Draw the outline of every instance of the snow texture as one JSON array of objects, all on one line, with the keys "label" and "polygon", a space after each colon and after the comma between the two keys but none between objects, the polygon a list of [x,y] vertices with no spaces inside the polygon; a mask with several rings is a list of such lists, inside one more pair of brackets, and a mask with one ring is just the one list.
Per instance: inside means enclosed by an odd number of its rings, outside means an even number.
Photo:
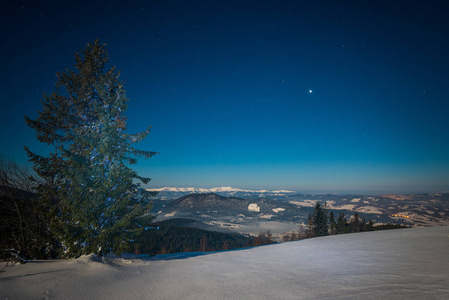
[{"label": "snow texture", "polygon": [[252,203],[248,205],[248,209],[249,211],[260,212],[260,208],[256,203]]},{"label": "snow texture", "polygon": [[184,253],[158,256],[154,258],[144,256],[106,257],[85,256],[75,260],[61,261],[37,261],[8,268],[0,276],[0,299],[233,299],[449,299],[449,227],[443,227],[403,229],[332,236],[246,249],[207,253]]}]

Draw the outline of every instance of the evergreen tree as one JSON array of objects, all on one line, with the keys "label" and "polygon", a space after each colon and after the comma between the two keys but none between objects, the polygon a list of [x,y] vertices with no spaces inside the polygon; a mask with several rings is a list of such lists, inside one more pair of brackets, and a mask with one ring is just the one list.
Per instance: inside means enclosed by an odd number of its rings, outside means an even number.
[{"label": "evergreen tree", "polygon": [[350,222],[350,227],[351,233],[356,233],[361,231],[363,225],[359,217],[359,214],[356,212],[355,212],[353,217]]},{"label": "evergreen tree", "polygon": [[364,218],[363,217],[360,223],[360,231],[365,231],[367,223],[366,224],[366,219]]},{"label": "evergreen tree", "polygon": [[313,217],[314,231],[314,235],[318,237],[319,236],[326,236],[328,233],[328,222],[326,213],[325,209],[322,208],[320,203],[317,201],[315,206],[314,209]]},{"label": "evergreen tree", "polygon": [[127,128],[125,114],[128,102],[123,85],[115,68],[105,69],[108,58],[105,46],[96,41],[88,45],[82,54],[76,54],[75,71],[69,70],[57,74],[58,79],[55,90],[51,95],[44,95],[43,108],[36,120],[25,117],[27,125],[35,130],[38,140],[52,146],[52,151],[48,157],[38,155],[25,148],[36,172],[44,181],[39,187],[42,197],[46,200],[49,207],[53,232],[65,247],[66,257],[76,257],[83,254],[95,253],[101,255],[112,252],[118,254],[131,249],[131,242],[151,220],[151,216],[143,217],[151,207],[147,200],[152,194],[139,187],[141,183],[147,184],[150,179],[138,176],[129,166],[136,163],[138,156],[148,158],[157,153],[139,150],[132,146],[144,139],[148,134],[150,128],[143,132],[135,134],[125,134]]},{"label": "evergreen tree", "polygon": [[335,218],[333,211],[331,211],[329,215],[329,234],[331,235],[335,235],[337,231],[337,226]]},{"label": "evergreen tree", "polygon": [[349,233],[349,226],[344,214],[345,213],[340,213],[337,219],[336,224],[336,234],[342,234]]},{"label": "evergreen tree", "polygon": [[306,237],[309,238],[314,237],[314,224],[312,216],[313,215],[309,213],[308,216],[308,220],[306,226]]},{"label": "evergreen tree", "polygon": [[363,229],[363,231],[373,231],[374,229],[374,222],[371,220],[369,220],[365,225]]},{"label": "evergreen tree", "polygon": [[205,252],[207,249],[207,239],[206,235],[203,235],[200,241],[200,243],[198,251],[201,252]]}]

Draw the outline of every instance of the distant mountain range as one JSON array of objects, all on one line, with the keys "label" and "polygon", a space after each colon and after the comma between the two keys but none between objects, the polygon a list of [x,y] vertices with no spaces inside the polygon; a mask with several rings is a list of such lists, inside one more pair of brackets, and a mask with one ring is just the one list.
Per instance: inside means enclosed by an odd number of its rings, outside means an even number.
[{"label": "distant mountain range", "polygon": [[162,188],[147,189],[150,191],[154,191],[158,192],[157,198],[169,200],[170,199],[175,199],[191,194],[204,194],[213,193],[217,194],[221,196],[232,197],[238,197],[247,199],[254,198],[275,197],[279,198],[288,197],[299,193],[295,191],[285,190],[255,190],[243,189],[228,187],[217,187],[208,189],[206,188],[184,187],[164,187]]},{"label": "distant mountain range", "polygon": [[[373,221],[378,224],[383,223],[394,223],[417,226],[428,226],[449,225],[449,194],[425,194],[403,195],[367,196],[359,195],[308,195],[290,191],[246,190],[224,187],[211,189],[183,188],[161,188],[157,197],[152,199],[153,211],[159,221],[175,218],[191,219],[197,222],[206,224],[208,228],[215,227],[217,231],[229,232],[230,231],[254,235],[263,230],[270,230],[274,234],[281,234],[290,230],[297,229],[299,224],[307,222],[308,214],[313,212],[313,208],[316,202],[326,203],[328,209],[333,211],[336,217],[342,212],[348,218],[357,212],[360,218]],[[203,229],[207,229],[202,227],[194,226]]]}]

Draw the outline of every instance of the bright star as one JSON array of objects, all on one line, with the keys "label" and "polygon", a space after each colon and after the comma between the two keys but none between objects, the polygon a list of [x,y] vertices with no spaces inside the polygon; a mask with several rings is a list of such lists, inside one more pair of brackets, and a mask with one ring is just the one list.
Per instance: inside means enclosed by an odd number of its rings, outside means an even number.
[{"label": "bright star", "polygon": [[309,90],[309,93],[312,93],[312,90]]}]

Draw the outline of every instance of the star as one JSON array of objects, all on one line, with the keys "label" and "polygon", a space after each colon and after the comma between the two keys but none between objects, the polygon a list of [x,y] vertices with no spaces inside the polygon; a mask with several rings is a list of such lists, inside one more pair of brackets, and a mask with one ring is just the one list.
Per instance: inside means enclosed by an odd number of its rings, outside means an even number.
[{"label": "star", "polygon": [[309,93],[312,93],[312,90],[309,90]]}]

